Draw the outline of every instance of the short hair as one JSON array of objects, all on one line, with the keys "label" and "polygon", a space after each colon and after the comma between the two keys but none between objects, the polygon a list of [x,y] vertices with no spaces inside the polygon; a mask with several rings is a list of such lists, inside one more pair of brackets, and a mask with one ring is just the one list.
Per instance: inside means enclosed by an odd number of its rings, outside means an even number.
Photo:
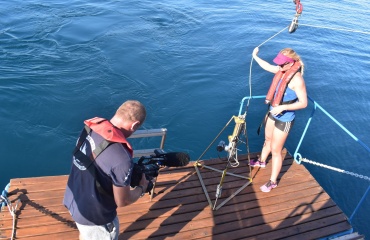
[{"label": "short hair", "polygon": [[146,115],[146,110],[143,104],[136,100],[128,100],[122,104],[117,110],[115,115],[122,119],[126,121],[139,121],[140,125],[145,121]]}]

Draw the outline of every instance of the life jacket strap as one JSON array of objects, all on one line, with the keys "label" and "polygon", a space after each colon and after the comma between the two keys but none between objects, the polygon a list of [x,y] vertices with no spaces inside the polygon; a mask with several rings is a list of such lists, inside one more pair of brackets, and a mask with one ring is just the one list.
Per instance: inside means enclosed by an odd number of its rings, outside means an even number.
[{"label": "life jacket strap", "polygon": [[94,162],[99,155],[110,145],[113,143],[105,139],[100,143],[92,153],[90,156],[88,156],[79,150],[88,135],[91,133],[91,129],[86,124],[79,138],[75,148],[73,151],[73,156],[75,156],[86,168],[90,173],[95,180],[95,182],[97,189],[100,193],[108,196],[113,197],[113,196],[106,191],[104,189],[101,185],[99,181],[97,180],[96,173],[97,170],[95,164],[94,166]]},{"label": "life jacket strap", "polygon": [[263,119],[262,120],[262,121],[257,130],[257,134],[259,135],[260,133],[260,129],[261,131],[262,126],[266,124],[267,118],[270,110],[269,109],[271,105],[269,103],[267,106],[267,110],[266,114],[265,114]]},{"label": "life jacket strap", "polygon": [[298,98],[295,98],[295,99],[288,101],[283,102],[279,105],[285,105],[297,102],[298,100]]},{"label": "life jacket strap", "polygon": [[[266,114],[265,114],[263,119],[257,130],[257,134],[259,135],[260,133],[260,129],[261,131],[262,126],[266,124],[267,118],[269,114],[269,110],[271,105],[269,104],[268,103],[267,110]],[[298,101],[298,98],[295,98],[295,99],[288,101],[282,102],[281,105],[285,105],[293,103]]]}]

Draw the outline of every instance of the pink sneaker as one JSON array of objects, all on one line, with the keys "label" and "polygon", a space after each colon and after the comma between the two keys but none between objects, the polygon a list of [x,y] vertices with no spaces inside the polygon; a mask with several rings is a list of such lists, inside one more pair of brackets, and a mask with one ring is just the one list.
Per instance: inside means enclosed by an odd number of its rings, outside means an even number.
[{"label": "pink sneaker", "polygon": [[266,162],[263,162],[258,159],[251,159],[249,165],[252,167],[258,167],[265,168],[266,166]]},{"label": "pink sneaker", "polygon": [[272,189],[277,187],[277,183],[273,183],[270,179],[267,183],[260,187],[261,191],[264,192],[270,192],[271,190]]}]

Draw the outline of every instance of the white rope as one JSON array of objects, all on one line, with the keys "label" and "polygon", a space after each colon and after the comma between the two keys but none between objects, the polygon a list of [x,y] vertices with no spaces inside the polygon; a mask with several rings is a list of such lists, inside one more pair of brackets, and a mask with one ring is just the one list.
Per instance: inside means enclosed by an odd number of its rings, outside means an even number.
[{"label": "white rope", "polygon": [[4,195],[0,195],[1,201],[4,201],[6,204],[11,215],[13,220],[12,231],[11,240],[13,240],[15,236],[15,231],[16,217],[16,213],[19,201],[20,201],[18,198],[18,200],[15,207],[13,207],[11,203],[8,199],[9,198],[2,196]]},{"label": "white rope", "polygon": [[[230,163],[230,166],[233,167],[237,167],[239,166],[238,155],[237,153],[238,149],[235,149],[235,155],[231,153],[230,154],[228,159]],[[231,158],[232,158],[234,162],[232,162]],[[234,155],[234,157],[233,157],[230,155]]]},{"label": "white rope", "polygon": [[[249,104],[252,97],[252,69],[253,61],[253,57],[252,55],[251,63],[250,63],[249,80],[249,94],[250,92],[249,98],[247,103],[247,107],[249,107]],[[261,46],[275,37],[288,28],[290,26],[288,26],[284,28],[266,40],[256,47],[260,47]]]},{"label": "white rope", "polygon": [[352,32],[366,34],[370,34],[370,32],[366,32],[362,31],[349,29],[343,28],[326,27],[324,26],[316,26],[307,24],[303,24],[301,23],[298,25],[312,27],[316,28],[320,28],[334,30],[343,31]]},{"label": "white rope", "polygon": [[280,31],[265,41],[259,45],[257,46],[260,47],[261,46],[270,40],[275,37],[289,27],[290,26],[288,26],[284,28]]},{"label": "white rope", "polygon": [[302,161],[308,163],[321,167],[325,168],[342,173],[346,174],[359,178],[369,181],[370,181],[370,177],[355,173],[351,172],[341,169],[327,165],[310,160],[306,158],[302,158]]}]

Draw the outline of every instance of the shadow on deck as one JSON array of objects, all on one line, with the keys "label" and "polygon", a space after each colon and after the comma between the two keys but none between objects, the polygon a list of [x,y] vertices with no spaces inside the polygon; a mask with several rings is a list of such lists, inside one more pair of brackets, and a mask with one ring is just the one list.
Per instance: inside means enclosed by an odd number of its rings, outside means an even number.
[{"label": "shadow on deck", "polygon": [[[120,239],[315,239],[346,232],[352,232],[352,227],[344,214],[306,169],[303,165],[295,164],[291,156],[287,155],[284,161],[277,188],[268,193],[261,192],[259,188],[269,179],[272,164],[268,163],[266,169],[254,168],[250,174],[245,154],[238,167],[227,170],[238,175],[253,176],[253,182],[245,188],[224,205],[214,212],[209,205],[192,162],[187,167],[162,169],[159,176],[152,201],[148,195],[131,205],[117,210],[120,221]],[[67,176],[12,179],[9,191],[9,198],[13,203],[19,198],[21,202],[17,212],[16,233],[16,239],[78,239],[78,231],[67,210],[62,204],[62,200],[67,179]],[[200,172],[210,198],[214,202],[216,188],[221,178],[221,173],[202,168]],[[227,175],[224,180],[222,194],[218,202],[220,203],[245,184],[247,180]],[[0,239],[9,239],[12,233],[12,218],[7,210],[0,213]],[[202,162],[208,166],[223,170],[226,165],[226,160],[212,159]],[[252,153],[251,158],[256,156]]]}]

